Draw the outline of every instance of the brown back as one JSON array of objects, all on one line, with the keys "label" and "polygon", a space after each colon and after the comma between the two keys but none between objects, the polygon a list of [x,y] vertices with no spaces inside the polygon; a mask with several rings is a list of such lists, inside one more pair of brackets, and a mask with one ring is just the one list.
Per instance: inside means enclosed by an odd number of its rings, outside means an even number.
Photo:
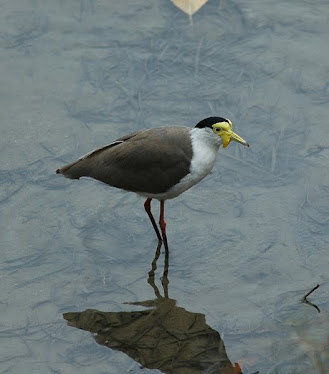
[{"label": "brown back", "polygon": [[130,191],[139,192],[145,192],[154,194],[166,192],[171,186],[179,182],[189,171],[192,154],[192,147],[189,133],[190,129],[186,127],[163,127],[146,130],[125,136],[106,146],[96,150],[76,161],[61,168],[56,171],[73,180],[84,176],[96,179],[115,187]]}]

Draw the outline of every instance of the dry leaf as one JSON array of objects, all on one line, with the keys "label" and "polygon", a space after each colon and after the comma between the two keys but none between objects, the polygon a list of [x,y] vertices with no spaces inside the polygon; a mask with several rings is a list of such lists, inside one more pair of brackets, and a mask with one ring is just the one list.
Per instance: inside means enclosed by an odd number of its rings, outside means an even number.
[{"label": "dry leaf", "polygon": [[184,12],[189,15],[190,20],[192,23],[192,15],[200,9],[208,0],[171,0],[174,5],[175,5]]}]

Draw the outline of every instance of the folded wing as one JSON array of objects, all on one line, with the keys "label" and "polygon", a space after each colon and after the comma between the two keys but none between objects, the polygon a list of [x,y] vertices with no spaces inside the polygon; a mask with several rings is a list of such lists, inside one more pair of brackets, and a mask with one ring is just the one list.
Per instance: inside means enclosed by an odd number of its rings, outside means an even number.
[{"label": "folded wing", "polygon": [[189,173],[192,154],[192,148],[190,136],[190,129],[186,127],[164,127],[146,130],[125,136],[108,145],[93,151],[74,162],[64,166],[56,171],[71,179],[78,179],[81,177],[90,177],[115,187],[134,192],[144,192],[153,194],[166,192],[172,186],[180,181],[185,175]]}]

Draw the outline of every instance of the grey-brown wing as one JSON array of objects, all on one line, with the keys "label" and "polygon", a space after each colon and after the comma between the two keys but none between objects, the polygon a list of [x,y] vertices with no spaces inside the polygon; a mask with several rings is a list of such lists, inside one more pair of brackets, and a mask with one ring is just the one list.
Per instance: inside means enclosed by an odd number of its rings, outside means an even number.
[{"label": "grey-brown wing", "polygon": [[99,180],[112,186],[135,192],[139,192],[160,193],[165,192],[173,185],[179,182],[189,171],[192,154],[192,147],[189,132],[189,128],[183,127],[165,127],[146,130],[138,133],[126,136],[106,146],[94,151],[78,160],[59,169],[59,172],[69,178],[78,179],[83,176],[87,176]]},{"label": "grey-brown wing", "polygon": [[89,176],[90,170],[92,167],[92,161],[99,157],[103,153],[107,150],[117,145],[122,143],[127,140],[137,135],[139,133],[133,133],[124,136],[118,139],[107,145],[92,151],[79,158],[79,159],[60,168],[56,170],[56,174],[61,174],[68,178],[73,179],[78,179],[83,176]]}]

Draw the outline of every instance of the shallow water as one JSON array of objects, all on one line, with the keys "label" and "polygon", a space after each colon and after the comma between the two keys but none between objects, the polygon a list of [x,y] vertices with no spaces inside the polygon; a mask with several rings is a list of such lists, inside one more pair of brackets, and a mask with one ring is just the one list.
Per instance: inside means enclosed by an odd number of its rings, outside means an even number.
[{"label": "shallow water", "polygon": [[[192,318],[199,319],[221,347],[222,366],[198,366],[198,372],[231,373],[236,361],[244,373],[325,373],[328,366],[328,305],[329,142],[328,138],[329,66],[327,2],[321,1],[248,1],[210,1],[193,16],[193,22],[169,1],[69,1],[12,1],[1,4],[0,21],[1,168],[0,173],[1,318],[0,333],[1,373],[157,373],[154,367],[120,349],[96,344],[91,328],[68,326],[65,317],[91,309],[116,317],[122,312],[143,311],[167,301],[179,320],[165,329],[173,334]],[[173,124],[193,126],[203,118],[214,114],[232,119],[235,131],[250,143],[250,149],[234,144],[220,150],[215,168],[210,176],[176,199],[166,202],[166,216],[170,253],[168,275],[163,252],[159,257],[153,283],[147,284],[157,246],[156,238],[143,208],[143,199],[89,180],[73,181],[63,179],[54,173],[56,168],[127,133],[146,128]],[[181,349],[191,342],[187,333],[178,350],[187,363],[195,362]],[[307,298],[322,311],[299,300],[317,284],[321,286]],[[142,312],[143,317],[157,316],[157,308],[151,312]],[[153,212],[158,215],[158,203],[154,200]],[[125,342],[136,349],[136,341]]]}]

